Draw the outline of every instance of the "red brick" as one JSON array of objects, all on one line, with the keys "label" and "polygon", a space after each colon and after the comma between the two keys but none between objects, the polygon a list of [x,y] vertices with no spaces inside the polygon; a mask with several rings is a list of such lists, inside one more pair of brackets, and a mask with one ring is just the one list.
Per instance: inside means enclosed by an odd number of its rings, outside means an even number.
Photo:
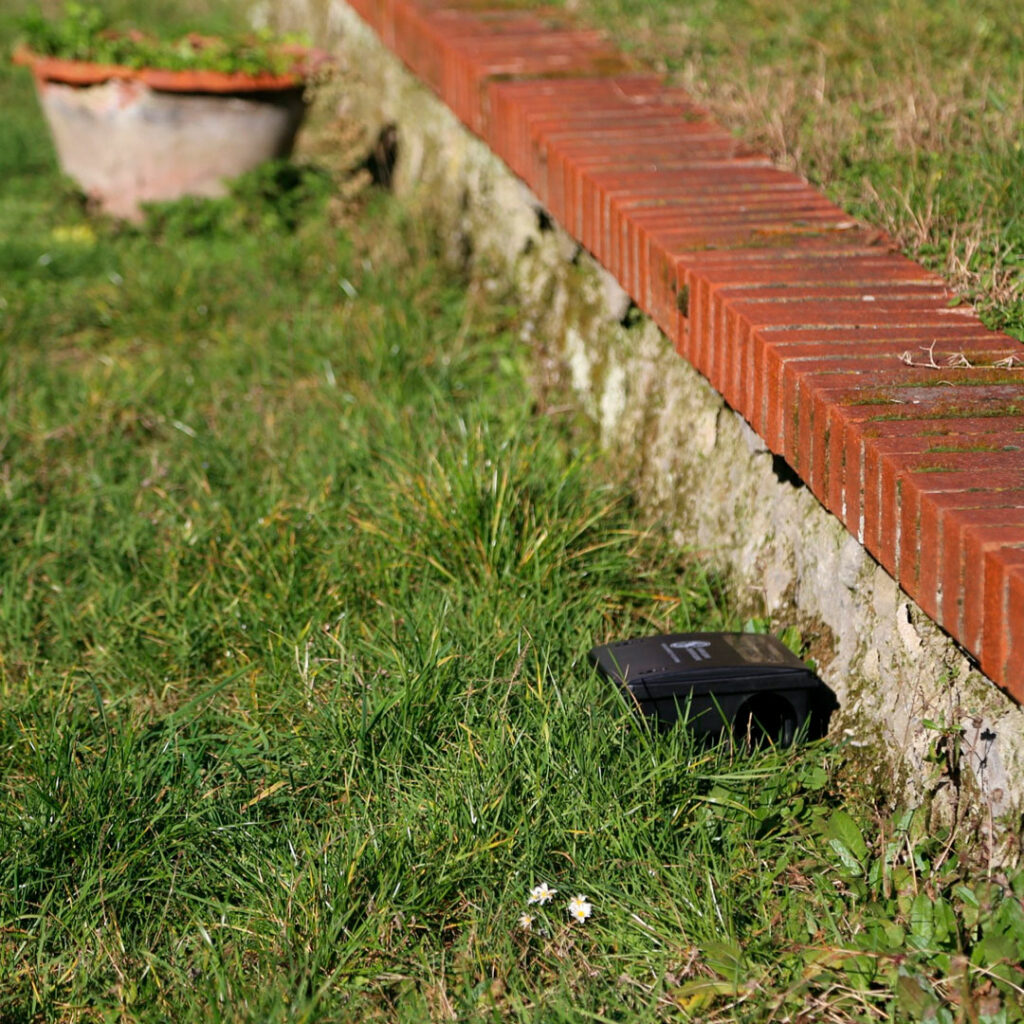
[{"label": "red brick", "polygon": [[[708,295],[711,315],[721,319],[725,310],[732,310],[734,318],[746,325],[743,336],[746,352],[728,353],[723,371],[723,394],[733,404],[756,405],[760,390],[757,379],[758,366],[763,364],[764,355],[758,350],[761,345],[772,347],[773,331],[757,331],[753,318],[740,316],[738,308],[724,289],[709,286],[704,290]],[[874,360],[898,359],[908,348],[899,341],[882,343],[875,339],[866,339],[860,343],[845,340],[838,343],[830,339],[830,331],[822,328],[810,338],[805,330],[802,340],[787,341],[775,348],[775,354],[783,359],[820,358],[834,355],[840,367],[844,361],[853,369],[857,359]],[[899,303],[912,308],[940,296],[929,284],[905,283],[897,285],[878,285],[873,290],[873,299],[888,305]],[[846,303],[851,310],[858,310],[857,303],[863,302],[863,293],[857,285],[848,288],[810,285],[799,290],[800,302],[819,303]],[[780,314],[795,310],[795,304],[787,304]],[[989,341],[986,351],[991,352],[992,347]]]},{"label": "red brick", "polygon": [[[774,362],[770,373],[775,376],[782,371],[775,366],[792,366],[797,373],[802,366],[827,370],[833,373],[896,367],[903,364],[899,361],[900,344],[881,340],[874,342],[850,342],[830,348],[826,342],[791,343],[773,347],[769,335],[757,355],[759,363]],[[860,443],[860,431],[853,436],[844,436],[844,421],[850,418],[844,409],[838,422],[834,417],[835,399],[829,391],[823,391],[816,399],[812,412],[816,440],[807,482],[829,508],[840,515],[844,504],[842,467],[848,457],[855,454],[848,451],[850,443]],[[749,384],[738,392],[734,404],[745,411],[749,407],[752,424],[763,412],[761,392]],[[992,352],[992,337],[962,340],[957,349],[989,362],[1000,355],[999,350]],[[944,377],[943,371],[933,371],[937,383]],[[760,335],[754,341],[764,341],[765,335]],[[748,359],[748,371],[753,361]]]},{"label": "red brick", "polygon": [[517,159],[525,166],[531,162],[530,154],[536,151],[589,140],[616,129],[651,138],[660,138],[661,132],[667,129],[671,138],[682,125],[688,129],[689,134],[721,134],[708,122],[699,127],[681,113],[664,107],[647,114],[627,109],[611,111],[603,110],[570,110],[558,109],[522,118],[521,133],[516,142]]},{"label": "red brick", "polygon": [[[682,325],[674,314],[680,296],[688,297],[690,306],[709,297],[712,286],[727,281],[735,282],[750,279],[770,283],[789,280],[791,275],[816,273],[822,270],[842,282],[850,276],[851,270],[844,275],[834,269],[847,259],[857,262],[861,278],[873,264],[889,254],[871,249],[857,249],[844,246],[838,249],[790,250],[759,249],[751,250],[709,250],[670,254],[662,250],[653,254],[649,275],[649,312],[676,343],[680,352],[692,361],[695,356],[689,346],[681,347],[676,336]],[[917,266],[904,260],[911,267]]]},{"label": "red brick", "polygon": [[555,79],[491,80],[487,86],[489,104],[493,114],[486,136],[501,157],[506,160],[517,174],[526,179],[530,162],[531,127],[535,119],[549,115],[570,116],[582,110],[593,111],[598,115],[631,107],[631,97],[658,92],[661,83],[656,77],[644,75],[578,79],[566,78]]},{"label": "red brick", "polygon": [[[697,163],[739,156],[740,145],[725,135],[708,135],[697,144],[691,139],[668,141],[661,139],[633,141],[628,145],[610,149],[606,147],[580,152],[559,151],[551,153],[538,147],[532,158],[531,168],[523,177],[545,203],[553,181],[556,191],[564,191],[564,178],[581,176],[592,170],[617,168],[624,169],[655,165],[669,167],[690,167]],[[568,170],[562,165],[571,160],[571,166]],[[549,210],[557,216],[556,211],[549,206]]]},{"label": "red brick", "polygon": [[506,44],[520,37],[519,48],[526,47],[539,35],[560,38],[575,38],[566,19],[543,16],[524,10],[481,11],[445,8],[437,10],[421,9],[424,5],[405,4],[396,7],[393,19],[393,47],[414,72],[444,97],[445,69],[453,63],[463,63],[478,48],[485,49],[496,35]]},{"label": "red brick", "polygon": [[452,57],[446,60],[440,94],[460,119],[481,136],[487,134],[488,109],[487,79],[497,76],[587,73],[618,62],[617,71],[625,70],[626,64],[598,33],[586,31],[522,33],[511,38],[477,38],[470,40],[453,40],[449,48]]},{"label": "red brick", "polygon": [[722,244],[721,239],[730,241],[781,227],[798,226],[801,222],[833,220],[834,207],[824,198],[814,196],[803,190],[760,191],[756,193],[730,192],[724,188],[695,191],[684,199],[676,198],[671,204],[621,207],[619,203],[610,203],[607,219],[611,233],[620,244],[612,252],[613,260],[617,258],[622,246],[626,252],[637,252],[639,261],[644,259],[644,239],[656,238],[661,245],[671,245],[678,239],[701,238],[703,247]]},{"label": "red brick", "polygon": [[[829,447],[825,431],[830,428],[827,419],[816,421],[811,414],[813,408],[822,408],[835,401],[835,388],[852,391],[881,400],[912,401],[914,392],[930,392],[934,372],[915,367],[902,366],[884,370],[869,369],[859,372],[845,370],[829,371],[827,363],[803,362],[781,364],[781,378],[774,382],[775,393],[768,396],[775,404],[774,420],[769,420],[766,436],[779,445],[777,449],[804,477],[821,500],[829,502],[827,480],[813,480],[811,471],[817,446]],[[1006,378],[1006,370],[949,371],[950,390],[971,390],[987,381],[994,386]],[[872,545],[870,531],[863,540],[877,556],[878,544]],[[791,427],[799,408],[800,431],[794,432]],[[958,458],[954,452],[946,460],[951,464],[956,463]],[[957,383],[972,385],[966,389],[954,387]],[[833,395],[818,395],[819,391],[832,391]],[[865,508],[865,516],[870,518],[870,510]],[[1019,459],[1015,453],[1006,453]]]},{"label": "red brick", "polygon": [[[987,335],[979,337],[980,326],[900,324],[900,320],[917,318],[894,317],[895,324],[884,327],[829,327],[825,325],[811,328],[763,329],[755,332],[747,385],[753,425],[758,429],[770,430],[770,421],[779,415],[770,396],[778,390],[776,382],[788,364],[797,369],[813,360],[821,364],[822,373],[829,371],[828,339],[836,342],[830,359],[835,361],[835,372],[863,370],[867,374],[873,367],[881,374],[896,373],[900,379],[908,379],[902,373],[903,369],[922,369],[918,367],[905,367],[898,354],[913,349],[916,338],[942,338],[951,351],[969,351],[977,358],[988,358],[988,353],[997,354],[1001,349],[992,352]],[[926,371],[912,378],[921,383],[935,385],[932,391],[888,395],[889,402],[933,403],[951,396],[935,394],[935,389],[948,388],[947,381],[954,379],[954,368]],[[813,340],[825,346],[816,360],[801,350],[802,339]],[[843,347],[857,345],[853,361],[838,356]],[[873,358],[867,354],[872,345],[877,346],[877,355]]]},{"label": "red brick", "polygon": [[[838,415],[848,422],[883,422],[891,420],[919,420],[923,422],[945,418],[962,419],[976,409],[986,417],[1000,416],[1019,417],[1024,411],[1024,396],[1013,381],[1003,380],[971,388],[966,407],[964,391],[941,382],[937,373],[935,386],[916,386],[911,394],[902,394],[891,388],[860,389],[847,378],[836,377],[834,387],[823,388],[822,392]],[[786,350],[777,342],[786,338],[814,337],[807,332],[779,332],[771,334],[772,347],[763,346],[761,352],[767,355],[764,364],[758,366],[758,379],[763,376],[765,381],[755,405],[755,417],[751,424],[765,436],[769,421],[777,415],[769,402],[769,386],[780,374],[784,360],[779,353]],[[856,339],[861,345],[866,338],[863,332],[847,330],[828,331],[826,336],[841,339]],[[943,329],[943,337],[955,337],[955,344],[966,343],[977,332]],[[914,328],[896,330],[896,339],[904,331],[903,340],[912,341]],[[883,342],[893,340],[884,331],[871,334]]]},{"label": "red brick", "polygon": [[992,677],[1020,702],[1024,703],[1024,572],[1015,566],[1007,572],[1006,627],[1008,653],[1005,662],[1005,669],[1002,675],[996,674]]},{"label": "red brick", "polygon": [[[1024,490],[984,490],[978,489],[922,490],[921,481],[914,481],[915,485],[901,488],[900,584],[921,606],[928,614],[937,619],[940,615],[938,580],[940,556],[937,546],[939,541],[939,519],[951,509],[1016,509],[1024,507]],[[928,503],[929,528],[927,534],[922,528],[922,500]],[[973,473],[960,473],[963,485],[978,482]],[[932,485],[936,474],[928,474],[927,485]],[[948,484],[951,475],[942,473]]]},{"label": "red brick", "polygon": [[[833,405],[829,409],[831,429],[829,440],[826,504],[852,529],[856,529],[846,516],[859,512],[865,449],[869,447],[885,455],[921,456],[921,467],[935,468],[943,463],[942,456],[954,450],[970,451],[973,445],[992,451],[1011,451],[1024,445],[1020,421],[1014,430],[1008,430],[1006,418],[993,418],[989,420],[888,421],[881,424],[858,424],[845,415],[851,411],[847,408],[840,409]],[[912,585],[916,572],[913,559],[908,560],[909,549],[905,544],[897,556],[901,582]],[[930,432],[923,428],[925,423],[940,424],[939,430]],[[982,506],[985,501],[972,501],[962,507]],[[910,524],[903,523],[901,535],[906,533]]]},{"label": "red brick", "polygon": [[694,220],[686,227],[638,225],[634,220],[628,223],[628,271],[625,276],[641,305],[650,302],[648,269],[682,251],[697,249],[743,247],[759,244],[772,245],[815,245],[827,241],[831,243],[834,235],[843,230],[843,223],[824,207],[818,210],[777,210],[753,211],[747,214]]},{"label": "red brick", "polygon": [[959,566],[962,618],[961,642],[978,657],[982,656],[986,632],[991,646],[994,632],[1003,627],[1002,617],[991,604],[987,609],[995,617],[990,621],[986,621],[986,576],[990,566],[989,555],[997,550],[1024,544],[1024,507],[1003,507],[995,509],[969,509],[947,514],[944,541],[946,545],[944,559]]},{"label": "red brick", "polygon": [[[614,236],[621,231],[623,218],[631,208],[646,209],[655,206],[666,209],[683,204],[706,210],[728,206],[732,197],[764,196],[765,185],[756,186],[737,180],[736,172],[772,171],[762,161],[742,161],[719,155],[723,148],[732,144],[715,133],[705,132],[698,136],[693,126],[687,126],[692,138],[702,138],[702,152],[709,142],[713,148],[710,157],[699,156],[698,152],[691,151],[692,159],[684,166],[676,166],[661,172],[663,193],[656,201],[649,195],[638,194],[636,186],[628,182],[630,177],[651,172],[617,168],[581,171],[578,206],[569,212],[568,228],[579,232],[587,213],[595,229],[595,237]],[[780,185],[776,188],[779,195],[793,191]],[[581,236],[581,240],[587,245],[588,239]]]},{"label": "red brick", "polygon": [[1024,508],[1004,508],[991,510],[947,510],[940,520],[942,554],[941,558],[942,618],[969,651],[980,657],[983,626],[984,594],[984,561],[987,550],[1010,544],[1024,536]]},{"label": "red brick", "polygon": [[803,256],[813,253],[829,258],[841,251],[862,251],[876,236],[874,232],[866,232],[853,222],[839,220],[827,214],[810,222],[794,222],[776,226],[768,225],[738,229],[715,240],[707,238],[707,233],[699,230],[674,236],[670,234],[647,240],[645,255],[651,267],[675,267],[679,275],[695,256],[713,253],[742,253],[757,249],[773,252],[781,256],[798,253]]},{"label": "red brick", "polygon": [[827,295],[830,290],[839,295],[848,295],[868,304],[888,296],[927,293],[940,294],[944,288],[941,281],[924,274],[913,276],[895,271],[886,265],[887,261],[861,259],[854,265],[854,260],[839,257],[827,258],[809,256],[797,266],[783,270],[767,268],[759,273],[746,268],[733,268],[724,272],[710,272],[699,266],[685,269],[687,276],[704,278],[719,301],[771,301],[784,302],[814,295]]},{"label": "red brick", "polygon": [[590,172],[584,192],[584,202],[595,207],[599,229],[612,234],[620,232],[625,221],[676,212],[708,215],[742,209],[746,206],[761,206],[773,202],[787,203],[798,197],[808,201],[813,194],[807,186],[759,161],[739,161],[730,158],[653,172],[646,170]]},{"label": "red brick", "polygon": [[[941,556],[939,548],[941,518],[952,510],[987,509],[1018,509],[1024,507],[1024,489],[983,490],[966,486],[978,482],[973,473],[962,473],[957,475],[965,489],[925,490],[917,480],[914,486],[903,486],[901,493],[901,584],[929,615],[938,620],[941,613],[938,584]],[[926,486],[933,485],[936,474],[927,474]],[[951,483],[950,474],[943,474],[949,487]]]},{"label": "red brick", "polygon": [[[970,378],[964,378],[963,371],[950,369],[939,376],[934,370],[903,365],[898,359],[880,360],[856,360],[854,366],[830,367],[833,357],[824,356],[818,359],[802,359],[786,358],[786,346],[777,344],[773,332],[761,326],[755,338],[754,375],[760,375],[763,394],[753,387],[750,402],[755,429],[763,428],[766,441],[775,436],[776,424],[780,421],[785,394],[785,378],[813,374],[825,387],[851,389],[864,393],[865,399],[899,403],[931,398],[928,385],[940,386],[947,381],[1001,382],[1005,379],[1005,372],[978,369]],[[891,341],[893,333],[910,332],[917,326],[911,322],[902,327],[896,326],[875,329],[865,328],[857,332],[868,342],[873,334]],[[832,304],[830,315],[839,321],[844,318],[842,305]],[[912,384],[916,386],[913,392],[898,389],[897,385]],[[816,337],[831,332],[818,326]],[[784,337],[792,339],[794,335],[790,330]]]},{"label": "red brick", "polygon": [[[539,189],[548,203],[550,211],[567,227],[573,226],[572,208],[582,204],[583,180],[591,167],[619,163],[624,150],[656,152],[680,146],[677,130],[669,127],[646,131],[642,141],[635,140],[635,133],[627,126],[618,126],[597,132],[582,132],[570,129],[549,132],[542,138],[530,140],[532,168],[527,179]],[[717,155],[726,156],[731,150],[730,143],[716,135],[703,134],[702,143],[711,142]]]},{"label": "red brick", "polygon": [[[1024,540],[1018,540],[1015,544],[1000,546],[986,552],[984,566],[985,591],[984,598],[984,612],[985,626],[982,644],[981,664],[984,671],[994,680],[1007,687],[1015,685],[1015,695],[1018,701],[1024,701],[1024,674],[1021,670],[1021,657],[1024,653],[1024,616],[1017,607],[1011,614],[1011,579],[1024,576]],[[1017,656],[1013,665],[1014,647]]]},{"label": "red brick", "polygon": [[867,291],[871,285],[904,281],[943,284],[943,279],[901,255],[876,245],[859,249],[840,248],[832,251],[816,251],[761,249],[695,252],[680,256],[680,267],[691,273],[705,275],[718,286],[758,288],[820,282],[831,282],[838,286],[863,285]]},{"label": "red brick", "polygon": [[[988,459],[989,465],[968,464],[949,472],[913,473],[912,464],[903,470],[906,486],[915,486],[921,554],[916,575],[918,587],[923,594],[935,596],[928,603],[935,605],[934,616],[939,623],[959,637],[963,636],[960,619],[961,588],[949,591],[949,580],[959,579],[959,562],[953,565],[947,552],[958,549],[947,533],[952,516],[963,515],[966,510],[1007,508],[1012,510],[1024,506],[1024,469],[1019,458],[998,460]],[[979,473],[993,484],[987,489],[980,485]]]},{"label": "red brick", "polygon": [[[932,476],[945,477],[953,473],[970,472],[976,480],[978,473],[1008,471],[1024,466],[1020,452],[999,447],[995,450],[977,450],[937,451],[923,439],[917,452],[906,441],[885,443],[877,438],[864,443],[864,495],[875,492],[876,483],[870,472],[868,452],[878,453],[877,491],[881,510],[892,509],[898,514],[902,498],[910,489],[922,490],[928,487]],[[902,572],[899,563],[898,530],[895,536],[888,531],[888,523],[883,522],[880,528],[871,526],[877,511],[865,497],[864,516],[866,524],[865,543],[878,552],[877,558],[894,566],[894,575],[911,579],[917,574],[914,565]]]},{"label": "red brick", "polygon": [[584,177],[583,204],[585,209],[591,210],[599,238],[618,239],[623,233],[626,225],[635,214],[637,219],[660,212],[665,213],[690,210],[705,214],[725,208],[734,209],[746,202],[766,203],[770,197],[782,202],[795,195],[806,195],[804,191],[784,182],[751,183],[729,172],[741,170],[747,175],[772,172],[761,163],[739,163],[734,160],[717,159],[662,173],[662,177],[676,179],[678,191],[665,191],[656,198],[640,190],[627,179],[641,172],[623,172],[619,170],[590,173]]},{"label": "red brick", "polygon": [[552,206],[552,212],[563,219],[567,227],[573,227],[575,209],[582,206],[585,181],[593,170],[622,165],[624,148],[634,155],[627,164],[638,161],[642,156],[663,158],[690,167],[710,162],[718,162],[733,155],[735,142],[723,133],[681,124],[644,132],[640,139],[626,127],[616,132],[588,133],[578,136],[565,133],[560,136],[552,136],[538,144],[537,153],[543,155],[549,194],[563,194],[569,198],[563,211]]}]

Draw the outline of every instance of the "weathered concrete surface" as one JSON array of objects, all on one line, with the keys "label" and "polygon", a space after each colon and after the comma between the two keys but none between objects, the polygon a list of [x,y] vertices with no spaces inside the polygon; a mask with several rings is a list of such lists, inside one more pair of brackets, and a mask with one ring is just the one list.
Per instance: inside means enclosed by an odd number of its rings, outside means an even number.
[{"label": "weathered concrete surface", "polygon": [[[374,134],[388,124],[398,127],[398,155],[393,187],[440,228],[453,258],[467,259],[477,277],[513,282],[524,313],[524,332],[536,351],[539,387],[564,387],[597,423],[610,456],[629,467],[645,504],[683,549],[701,552],[728,571],[738,605],[781,624],[795,623],[811,638],[821,674],[842,704],[833,732],[863,763],[865,776],[893,799],[932,800],[947,813],[956,801],[958,819],[996,832],[1003,857],[1017,844],[1024,801],[1024,713],[978,673],[952,641],[920,611],[834,517],[770,455],[760,440],[696,371],[677,356],[655,326],[631,309],[628,295],[570,237],[551,224],[527,188],[381,45],[374,34],[339,0],[268,0],[256,12],[279,28],[306,31],[317,44],[337,50],[350,85],[338,113],[364,122]],[[946,756],[964,771],[950,774],[940,764]]]}]

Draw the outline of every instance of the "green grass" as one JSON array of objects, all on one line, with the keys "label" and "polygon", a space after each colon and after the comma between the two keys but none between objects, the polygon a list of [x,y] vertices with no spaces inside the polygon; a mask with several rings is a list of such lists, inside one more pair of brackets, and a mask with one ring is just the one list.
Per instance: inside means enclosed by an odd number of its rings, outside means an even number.
[{"label": "green grass", "polygon": [[818,3],[784,0],[596,0],[572,6],[585,18],[610,29],[615,40],[643,63],[667,72],[709,107],[728,126],[787,166],[797,169],[848,211],[891,232],[906,253],[944,275],[978,307],[986,322],[1024,340],[1024,163],[1024,25],[1017,5],[988,0],[968,4],[955,0],[828,0]]},{"label": "green grass", "polygon": [[[25,72],[0,69],[0,181],[0,494],[0,1018],[3,1022],[477,1020],[882,1019],[1021,1020],[1024,875],[988,866],[966,823],[944,832],[922,811],[875,812],[841,749],[825,743],[787,752],[696,748],[684,730],[654,735],[585,664],[593,641],[661,629],[739,628],[713,573],[638,531],[628,492],[604,479],[592,442],[534,411],[514,311],[471,291],[440,262],[431,234],[382,196],[338,217],[328,171],[283,165],[248,177],[227,200],[163,206],[137,229],[89,217],[56,172]],[[956,732],[936,727],[935,788],[959,770]],[[573,924],[564,907],[578,893],[593,902],[593,917]],[[529,889],[544,881],[559,890],[552,904],[528,908]]]}]

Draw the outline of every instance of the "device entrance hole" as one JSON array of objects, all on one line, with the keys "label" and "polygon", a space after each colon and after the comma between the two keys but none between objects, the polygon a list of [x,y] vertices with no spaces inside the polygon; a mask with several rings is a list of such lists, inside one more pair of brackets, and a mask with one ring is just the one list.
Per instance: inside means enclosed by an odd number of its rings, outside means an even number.
[{"label": "device entrance hole", "polygon": [[744,742],[753,747],[762,747],[769,744],[786,747],[793,743],[797,729],[797,715],[789,700],[780,694],[760,693],[750,697],[741,705],[733,719],[733,736],[739,742]]}]

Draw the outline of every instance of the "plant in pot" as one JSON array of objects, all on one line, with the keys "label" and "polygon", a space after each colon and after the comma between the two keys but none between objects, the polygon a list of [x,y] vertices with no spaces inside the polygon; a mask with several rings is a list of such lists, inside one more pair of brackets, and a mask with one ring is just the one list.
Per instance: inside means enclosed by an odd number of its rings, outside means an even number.
[{"label": "plant in pot", "polygon": [[234,40],[194,35],[167,42],[136,31],[116,32],[97,8],[69,2],[61,19],[52,21],[35,14],[23,20],[24,38],[12,54],[15,62],[31,68],[41,104],[55,142],[60,166],[102,210],[116,216],[138,220],[143,202],[225,194],[227,181],[267,160],[288,156],[304,114],[307,83],[327,64],[324,54],[255,34]]}]

